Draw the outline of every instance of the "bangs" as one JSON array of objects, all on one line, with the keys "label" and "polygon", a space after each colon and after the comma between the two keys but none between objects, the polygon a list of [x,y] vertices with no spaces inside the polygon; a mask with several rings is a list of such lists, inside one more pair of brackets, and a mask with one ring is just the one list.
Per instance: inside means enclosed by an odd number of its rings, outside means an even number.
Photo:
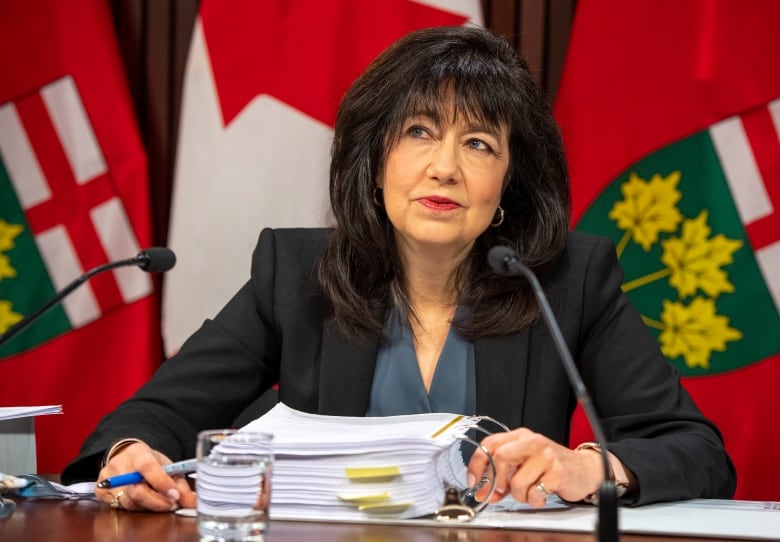
[{"label": "bangs", "polygon": [[506,127],[513,125],[512,112],[517,110],[512,97],[516,94],[508,89],[500,89],[486,85],[472,77],[464,77],[462,73],[445,78],[430,77],[417,78],[409,88],[404,99],[400,100],[396,109],[391,115],[388,131],[391,140],[395,141],[400,137],[404,124],[409,118],[420,115],[429,117],[436,123],[463,121],[467,124],[482,128],[488,131],[499,133]]}]

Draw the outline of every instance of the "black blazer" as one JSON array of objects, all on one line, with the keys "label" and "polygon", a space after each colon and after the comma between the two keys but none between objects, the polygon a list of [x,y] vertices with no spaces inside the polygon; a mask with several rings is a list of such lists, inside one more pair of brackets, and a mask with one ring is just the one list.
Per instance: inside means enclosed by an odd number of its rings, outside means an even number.
[{"label": "black blazer", "polygon": [[[193,456],[196,431],[232,425],[240,426],[266,411],[277,398],[269,389],[278,382],[278,399],[295,409],[324,414],[362,416],[367,410],[378,345],[356,347],[325,325],[324,309],[316,278],[319,256],[329,236],[329,229],[267,229],[262,232],[252,260],[251,278],[213,320],[208,320],[134,396],[105,417],[83,445],[81,453],[62,473],[64,483],[97,477],[100,457],[113,441],[126,437],[138,437],[175,460]],[[735,473],[716,428],[702,416],[679,382],[679,374],[662,356],[656,341],[621,290],[622,274],[611,241],[572,232],[563,254],[541,281],[602,420],[611,449],[638,478],[640,491],[625,500],[630,504],[701,497],[730,498],[735,490]],[[512,427],[524,426],[566,444],[576,399],[549,333],[541,321],[518,335],[475,340],[477,415],[488,415]]]}]

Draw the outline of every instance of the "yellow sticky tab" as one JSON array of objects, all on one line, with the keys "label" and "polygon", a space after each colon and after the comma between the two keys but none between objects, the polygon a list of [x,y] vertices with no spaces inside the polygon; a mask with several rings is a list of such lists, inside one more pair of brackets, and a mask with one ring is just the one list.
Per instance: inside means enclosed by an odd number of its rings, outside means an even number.
[{"label": "yellow sticky tab", "polygon": [[398,467],[366,467],[362,468],[345,468],[345,475],[350,481],[361,482],[385,481],[396,477],[400,475],[400,471]]},{"label": "yellow sticky tab", "polygon": [[353,495],[339,494],[338,497],[340,500],[351,504],[355,504],[359,506],[382,503],[388,501],[390,498],[390,494],[386,492],[370,495]]},{"label": "yellow sticky tab", "polygon": [[381,504],[368,504],[359,506],[357,510],[375,514],[395,514],[400,513],[413,506],[413,502],[409,501],[410,502],[405,502]]}]

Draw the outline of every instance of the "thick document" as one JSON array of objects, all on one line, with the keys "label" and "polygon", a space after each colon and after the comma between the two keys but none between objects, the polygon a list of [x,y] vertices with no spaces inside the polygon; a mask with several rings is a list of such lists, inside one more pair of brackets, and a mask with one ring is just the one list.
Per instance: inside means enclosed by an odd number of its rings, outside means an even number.
[{"label": "thick document", "polygon": [[272,515],[289,519],[356,520],[379,517],[403,519],[430,515],[443,504],[446,489],[451,486],[461,491],[466,489],[466,463],[475,446],[465,446],[463,438],[478,424],[481,418],[442,413],[381,417],[354,417],[324,416],[297,411],[280,403],[262,417],[244,426],[241,430],[273,433],[274,459],[271,498]]},{"label": "thick document", "polygon": [[[408,525],[436,525],[452,528],[454,524],[435,521],[431,515],[444,501],[443,488],[449,484],[464,489],[466,452],[455,445],[481,418],[447,414],[429,414],[380,418],[362,418],[323,416],[299,412],[281,404],[241,429],[274,433],[275,460],[270,515],[273,520],[300,520]],[[620,533],[727,538],[738,540],[780,540],[780,502],[698,499],[618,509]],[[597,508],[591,505],[566,503],[553,495],[544,508],[532,508],[508,498],[486,508],[470,521],[457,525],[466,528],[494,528],[567,532],[596,532]]]}]

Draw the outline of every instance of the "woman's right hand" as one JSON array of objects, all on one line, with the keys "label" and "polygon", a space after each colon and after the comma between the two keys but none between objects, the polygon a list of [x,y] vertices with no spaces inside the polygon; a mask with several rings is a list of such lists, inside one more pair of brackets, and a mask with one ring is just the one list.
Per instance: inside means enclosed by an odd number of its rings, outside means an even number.
[{"label": "woman's right hand", "polygon": [[194,508],[196,501],[195,495],[184,476],[172,477],[163,470],[162,466],[173,463],[168,457],[139,441],[125,446],[112,456],[99,474],[98,480],[121,474],[137,471],[143,476],[145,482],[107,489],[96,488],[95,493],[98,499],[109,504],[116,508],[132,511],[146,510],[163,512],[175,510],[180,507]]}]

